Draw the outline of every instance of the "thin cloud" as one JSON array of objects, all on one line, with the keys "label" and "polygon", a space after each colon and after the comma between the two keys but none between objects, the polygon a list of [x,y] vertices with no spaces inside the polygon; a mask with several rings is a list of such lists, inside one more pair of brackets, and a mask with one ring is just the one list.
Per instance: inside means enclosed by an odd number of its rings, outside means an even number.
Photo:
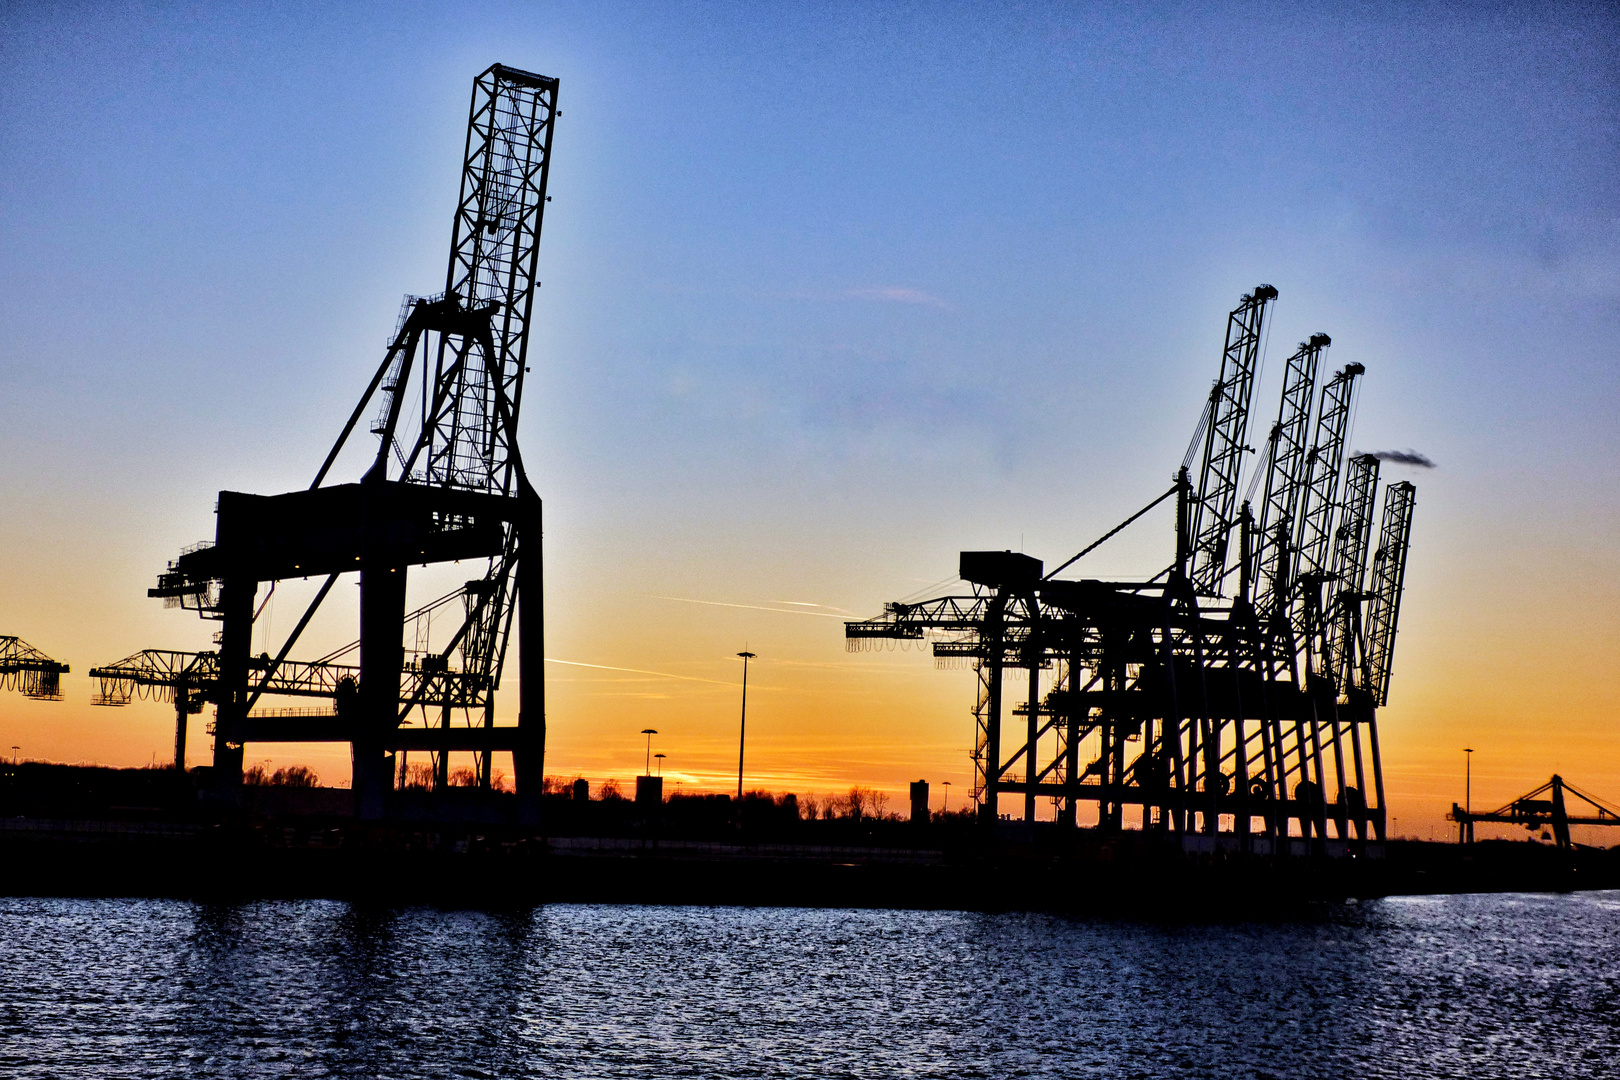
[{"label": "thin cloud", "polygon": [[729,687],[734,685],[730,682],[641,669],[569,661],[547,657],[546,662],[569,666],[611,671],[616,671],[655,676],[671,679],[713,684]]},{"label": "thin cloud", "polygon": [[950,305],[942,299],[924,291],[907,287],[891,286],[850,290],[847,295],[854,298],[936,307],[943,310],[950,310]]},{"label": "thin cloud", "polygon": [[854,613],[834,606],[811,602],[785,601],[778,600],[772,603],[788,605],[795,607],[812,608],[820,608],[832,612],[836,612],[847,615]]},{"label": "thin cloud", "polygon": [[680,602],[745,609],[760,610],[779,613],[843,619],[843,615],[824,612],[807,611],[791,607],[780,607],[712,601],[690,598],[673,597],[654,594],[647,594],[651,598]]}]

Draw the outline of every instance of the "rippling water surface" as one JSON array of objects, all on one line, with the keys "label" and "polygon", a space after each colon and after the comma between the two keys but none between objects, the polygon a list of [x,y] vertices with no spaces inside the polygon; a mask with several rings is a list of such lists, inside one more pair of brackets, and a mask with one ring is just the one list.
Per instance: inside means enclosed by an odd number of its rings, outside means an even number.
[{"label": "rippling water surface", "polygon": [[1045,915],[853,910],[560,906],[505,913],[299,902],[215,906],[168,901],[0,899],[0,1076],[757,1077],[1592,1077],[1620,1075],[1620,892],[1559,896],[1478,896],[1394,899],[1323,911],[1318,919],[1264,924],[1178,925],[1073,919]]}]

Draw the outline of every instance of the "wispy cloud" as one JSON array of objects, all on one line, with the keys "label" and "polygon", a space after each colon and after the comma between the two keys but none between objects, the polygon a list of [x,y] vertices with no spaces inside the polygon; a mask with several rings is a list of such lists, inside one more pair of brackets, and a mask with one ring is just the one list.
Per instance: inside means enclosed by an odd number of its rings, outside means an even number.
[{"label": "wispy cloud", "polygon": [[847,295],[854,298],[936,307],[945,310],[950,310],[950,305],[942,299],[924,291],[907,287],[893,286],[882,286],[850,290]]},{"label": "wispy cloud", "polygon": [[849,615],[854,614],[848,610],[832,606],[813,602],[785,601],[771,601],[773,603],[805,608],[820,608],[826,611],[835,612],[845,615]]},{"label": "wispy cloud", "polygon": [[779,613],[843,619],[844,615],[828,612],[808,611],[798,607],[782,607],[713,601],[691,598],[672,597],[654,594],[647,594],[652,598],[678,602],[767,611]]},{"label": "wispy cloud", "polygon": [[547,657],[545,662],[575,667],[648,675],[677,680],[705,683],[730,687],[732,682],[648,670],[570,661]]}]

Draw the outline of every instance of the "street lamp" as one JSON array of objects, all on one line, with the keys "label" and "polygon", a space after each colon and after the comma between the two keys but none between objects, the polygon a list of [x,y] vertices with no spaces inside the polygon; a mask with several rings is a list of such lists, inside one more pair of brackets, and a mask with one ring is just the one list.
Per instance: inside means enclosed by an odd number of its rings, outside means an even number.
[{"label": "street lamp", "polygon": [[745,648],[745,650],[737,654],[744,662],[742,689],[742,702],[739,744],[739,765],[737,795],[737,800],[740,807],[743,794],[743,772],[746,726],[746,700],[748,661],[756,656]]},{"label": "street lamp", "polygon": [[660,752],[652,756],[659,762],[657,775],[661,777],[662,771],[662,763],[666,756],[664,753]]},{"label": "street lamp", "polygon": [[1473,823],[1471,819],[1471,756],[1474,751],[1470,748],[1464,748],[1465,758],[1465,816],[1469,819],[1466,824],[1467,841],[1472,842],[1473,832]]},{"label": "street lamp", "polygon": [[641,733],[647,736],[647,764],[644,775],[651,775],[651,754],[650,745],[651,737],[658,732],[654,729],[643,729]]},{"label": "street lamp", "polygon": [[1464,748],[1465,758],[1465,812],[1471,812],[1471,754],[1474,752],[1472,748]]},{"label": "street lamp", "polygon": [[942,787],[945,789],[944,794],[944,802],[942,810],[942,813],[948,813],[948,788],[952,785],[950,781],[947,780],[942,782]]}]

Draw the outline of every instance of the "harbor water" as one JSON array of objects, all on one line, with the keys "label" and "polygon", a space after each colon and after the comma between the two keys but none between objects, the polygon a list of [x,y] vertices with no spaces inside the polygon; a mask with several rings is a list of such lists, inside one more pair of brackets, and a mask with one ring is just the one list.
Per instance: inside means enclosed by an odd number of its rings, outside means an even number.
[{"label": "harbor water", "polygon": [[0,1075],[15,1077],[988,1077],[1620,1077],[1620,892],[1410,897],[1320,907],[1281,922],[1106,921],[1039,914],[853,909],[551,905],[507,911],[366,907],[326,900],[216,905],[166,900],[0,899]]}]

